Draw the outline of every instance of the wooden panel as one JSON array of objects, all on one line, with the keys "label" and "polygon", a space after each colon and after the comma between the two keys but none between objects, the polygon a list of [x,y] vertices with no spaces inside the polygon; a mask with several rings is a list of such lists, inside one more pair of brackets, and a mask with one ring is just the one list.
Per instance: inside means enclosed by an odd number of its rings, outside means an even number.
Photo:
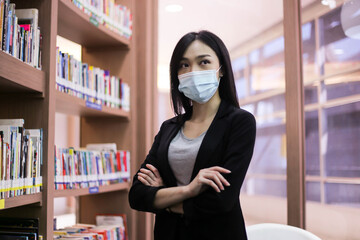
[{"label": "wooden panel", "polygon": [[284,18],[285,57],[285,67],[286,89],[285,95],[286,101],[286,124],[287,146],[287,191],[288,213],[288,224],[296,227],[305,228],[305,181],[304,158],[304,110],[302,68],[302,51],[301,28],[301,0],[283,0]]},{"label": "wooden panel", "polygon": [[132,216],[132,211],[129,206],[128,201],[128,191],[117,191],[115,192],[110,192],[102,194],[90,195],[83,196],[79,197],[79,202],[81,207],[79,210],[79,221],[83,223],[87,223],[94,224],[96,219],[96,214],[120,214],[124,213],[127,215],[128,223]]},{"label": "wooden panel", "polygon": [[[134,170],[136,171],[144,160],[152,144],[155,135],[158,129],[157,127],[154,129],[157,112],[157,103],[156,99],[157,85],[157,34],[158,25],[157,20],[158,8],[157,1],[137,0],[136,3],[136,16],[134,20],[137,34],[136,42],[137,64],[137,85],[135,89],[138,96],[142,97],[137,99],[136,110],[137,128],[136,138],[137,150],[137,161],[134,161]],[[148,240],[152,239],[153,233],[153,214],[149,213],[137,212],[137,217],[136,222],[132,223],[136,226],[136,230],[133,230],[134,238]]]},{"label": "wooden panel", "polygon": [[[56,190],[54,193],[54,197],[63,197],[78,196],[89,195],[89,188],[83,188],[79,189],[74,189],[60,190]],[[99,186],[99,191],[96,193],[93,194],[99,194],[108,192],[117,191],[128,190],[129,188],[129,183],[127,182],[122,182],[124,183],[120,183],[103,186]]]},{"label": "wooden panel", "polygon": [[[131,123],[122,121],[117,118],[104,118],[88,117],[81,119],[81,139],[80,143],[81,147],[85,147],[88,143],[116,143],[119,150],[132,150],[131,143],[132,136],[132,132],[130,127]],[[131,151],[131,161],[135,159]],[[106,128],[103,127],[106,126]]]},{"label": "wooden panel", "polygon": [[21,206],[26,205],[37,203],[40,203],[41,205],[42,199],[42,193],[37,193],[35,194],[25,195],[4,199],[5,201],[5,208],[3,209],[7,209]]},{"label": "wooden panel", "polygon": [[0,51],[0,92],[5,92],[9,93],[14,92],[31,92],[44,93],[45,89],[45,74],[43,71],[39,70],[4,52]]},{"label": "wooden panel", "polygon": [[131,120],[130,119],[130,113],[121,109],[107,107],[102,105],[100,110],[92,108],[86,106],[86,101],[82,99],[69,95],[69,94],[56,91],[56,111],[62,113],[73,115],[88,117],[118,117],[122,118],[127,121]]},{"label": "wooden panel", "polygon": [[59,13],[58,28],[58,35],[59,35],[70,40],[87,47],[102,46],[125,46],[129,44],[129,40],[112,31],[108,29],[102,25],[96,26],[90,22],[90,17],[84,13],[78,8],[69,0],[59,0],[58,15]]}]

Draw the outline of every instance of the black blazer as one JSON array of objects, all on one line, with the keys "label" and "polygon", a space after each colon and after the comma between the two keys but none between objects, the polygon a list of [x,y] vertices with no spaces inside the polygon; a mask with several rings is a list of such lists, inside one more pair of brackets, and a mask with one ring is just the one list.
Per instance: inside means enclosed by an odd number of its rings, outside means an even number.
[{"label": "black blazer", "polygon": [[145,164],[149,163],[155,166],[159,171],[165,186],[161,187],[152,187],[142,184],[137,178],[137,173],[133,179],[133,183],[129,193],[129,202],[131,207],[136,210],[156,213],[154,234],[155,240],[170,240],[179,239],[180,232],[188,236],[183,239],[189,239],[205,240],[209,239],[234,240],[247,239],[244,222],[239,200],[240,189],[246,174],[253,152],[256,130],[256,123],[252,114],[244,110],[235,107],[222,100],[219,109],[204,138],[198,153],[192,174],[191,180],[193,180],[201,169],[213,166],[221,166],[232,171],[224,176],[231,185],[219,194],[211,188],[201,194],[183,202],[184,215],[170,213],[163,209],[154,209],[153,204],[155,195],[158,190],[164,187],[172,187],[177,185],[176,179],[170,167],[168,160],[168,149],[171,141],[179,131],[186,118],[175,117],[163,123],[145,160],[141,167],[146,169]]}]

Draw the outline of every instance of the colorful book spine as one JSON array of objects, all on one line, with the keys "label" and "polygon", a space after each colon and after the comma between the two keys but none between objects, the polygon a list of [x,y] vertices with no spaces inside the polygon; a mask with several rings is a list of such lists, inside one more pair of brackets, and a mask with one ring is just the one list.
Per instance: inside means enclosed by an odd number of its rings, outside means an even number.
[{"label": "colorful book spine", "polygon": [[10,3],[9,0],[0,0],[0,49],[5,52],[36,68],[41,69],[41,36],[40,29],[38,26],[38,10],[33,8],[31,9],[16,9],[14,3]]},{"label": "colorful book spine", "polygon": [[112,31],[116,32],[116,33],[129,39],[132,37],[132,14],[129,8],[123,5],[116,4],[114,0],[72,0],[73,4],[81,10],[86,14],[90,16],[90,21],[95,25],[103,25]]},{"label": "colorful book spine", "polygon": [[42,189],[42,176],[41,172],[42,160],[42,129],[26,129],[23,127],[24,121],[23,119],[0,119],[0,141],[1,145],[0,164],[0,197],[1,199],[40,192]]},{"label": "colorful book spine", "polygon": [[126,111],[130,111],[130,88],[128,84],[122,81],[122,79],[114,76],[111,76],[110,71],[101,69],[87,64],[77,60],[70,54],[61,52],[57,46],[56,53],[56,75],[57,73],[56,82],[56,88],[57,90],[99,105],[107,106],[113,108],[120,108]]},{"label": "colorful book spine", "polygon": [[[115,222],[114,224],[108,225],[103,225],[81,224],[77,224],[60,229],[54,231],[54,239],[61,240],[67,239],[88,240],[128,240],[126,224],[124,224],[127,220],[123,220],[119,223]],[[122,216],[114,216],[117,218],[121,218],[126,214],[121,214]],[[108,219],[114,217],[110,216],[104,216]]]},{"label": "colorful book spine", "polygon": [[93,187],[128,181],[130,178],[130,152],[122,150],[112,151],[97,151],[81,149],[65,148],[60,148],[55,146],[55,189],[59,190],[62,189],[75,189]]}]

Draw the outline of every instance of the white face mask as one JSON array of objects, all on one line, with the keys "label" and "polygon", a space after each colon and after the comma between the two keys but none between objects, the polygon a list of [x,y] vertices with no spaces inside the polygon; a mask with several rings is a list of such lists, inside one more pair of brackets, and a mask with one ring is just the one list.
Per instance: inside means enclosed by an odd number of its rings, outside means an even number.
[{"label": "white face mask", "polygon": [[210,100],[215,93],[218,88],[220,79],[218,80],[216,75],[219,70],[221,66],[217,70],[213,70],[195,71],[179,75],[178,77],[180,82],[178,88],[180,92],[184,93],[185,96],[196,102],[201,103],[205,103]]}]

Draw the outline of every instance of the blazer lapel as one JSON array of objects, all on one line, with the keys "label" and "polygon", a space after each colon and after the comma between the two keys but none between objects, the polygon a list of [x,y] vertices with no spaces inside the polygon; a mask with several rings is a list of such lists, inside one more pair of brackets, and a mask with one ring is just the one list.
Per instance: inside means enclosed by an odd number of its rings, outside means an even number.
[{"label": "blazer lapel", "polygon": [[164,166],[162,168],[162,174],[164,175],[163,180],[164,180],[166,185],[169,186],[176,186],[177,182],[175,177],[170,167],[168,159],[168,152],[169,146],[172,140],[176,135],[180,129],[182,125],[182,124],[177,122],[175,121],[177,120],[173,119],[170,125],[164,133],[162,137],[163,139],[161,142],[159,149],[160,156],[161,162],[160,166]]},{"label": "blazer lapel", "polygon": [[209,160],[213,154],[217,149],[218,144],[223,141],[223,137],[225,133],[225,131],[228,127],[228,123],[224,116],[232,110],[232,106],[228,104],[224,101],[222,101],[219,107],[219,109],[212,122],[200,146],[192,174],[191,180],[195,178],[198,173],[202,168],[206,167]]}]

